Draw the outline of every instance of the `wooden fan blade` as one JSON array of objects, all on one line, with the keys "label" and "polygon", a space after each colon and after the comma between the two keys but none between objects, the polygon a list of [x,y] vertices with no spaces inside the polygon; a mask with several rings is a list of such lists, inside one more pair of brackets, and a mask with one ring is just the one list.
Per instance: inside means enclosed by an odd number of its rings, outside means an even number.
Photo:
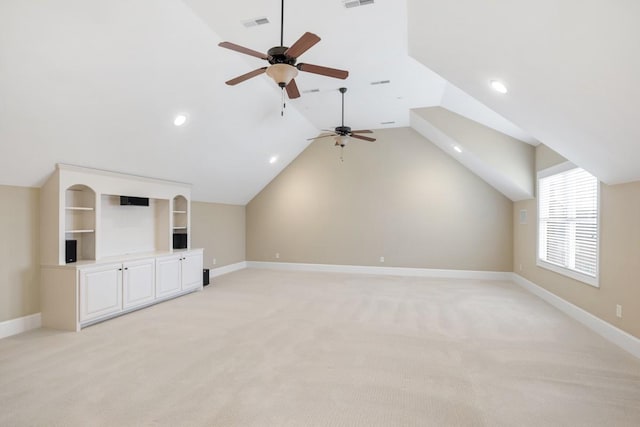
[{"label": "wooden fan blade", "polygon": [[300,98],[300,93],[296,84],[295,79],[292,79],[288,85],[286,87],[287,94],[289,98],[290,99]]},{"label": "wooden fan blade", "polygon": [[218,46],[239,52],[245,54],[259,58],[264,60],[268,60],[269,56],[263,53],[229,42],[220,42]]},{"label": "wooden fan blade", "polygon": [[360,135],[353,135],[353,133],[350,137],[352,138],[364,140],[372,142],[377,140],[374,138],[372,138]]},{"label": "wooden fan blade", "polygon": [[258,69],[257,69],[243,75],[237,77],[226,82],[225,83],[232,86],[238,84],[247,80],[254,77],[264,73],[266,71],[267,67],[263,67]]},{"label": "wooden fan blade", "polygon": [[316,65],[302,63],[297,65],[297,68],[302,71],[326,76],[335,78],[344,79],[348,77],[349,73],[348,71],[330,68]]},{"label": "wooden fan blade", "polygon": [[351,133],[373,133],[373,131],[369,130],[352,130]]},{"label": "wooden fan blade", "polygon": [[307,139],[307,141],[315,140],[318,139],[327,137],[336,136],[336,134],[328,134],[324,135],[321,135],[317,137]]},{"label": "wooden fan blade", "polygon": [[321,40],[317,35],[309,32],[306,32],[290,47],[284,52],[284,55],[294,58],[297,58]]}]

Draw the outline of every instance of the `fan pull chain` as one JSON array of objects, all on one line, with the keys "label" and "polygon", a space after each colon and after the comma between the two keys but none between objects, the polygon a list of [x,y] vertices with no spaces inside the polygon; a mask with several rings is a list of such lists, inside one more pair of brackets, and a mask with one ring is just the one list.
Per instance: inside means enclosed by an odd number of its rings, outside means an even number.
[{"label": "fan pull chain", "polygon": [[344,145],[341,145],[340,148],[340,159],[342,163],[344,161],[343,157]]},{"label": "fan pull chain", "polygon": [[284,88],[282,88],[282,100],[281,117],[285,116],[284,115],[284,111],[286,107],[286,101],[285,97]]}]

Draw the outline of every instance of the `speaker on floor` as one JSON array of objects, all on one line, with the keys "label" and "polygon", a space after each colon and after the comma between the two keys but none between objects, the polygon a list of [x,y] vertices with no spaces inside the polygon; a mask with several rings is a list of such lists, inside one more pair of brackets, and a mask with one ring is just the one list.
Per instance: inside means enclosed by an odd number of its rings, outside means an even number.
[{"label": "speaker on floor", "polygon": [[210,270],[208,269],[203,269],[203,286],[209,285],[210,283]]}]

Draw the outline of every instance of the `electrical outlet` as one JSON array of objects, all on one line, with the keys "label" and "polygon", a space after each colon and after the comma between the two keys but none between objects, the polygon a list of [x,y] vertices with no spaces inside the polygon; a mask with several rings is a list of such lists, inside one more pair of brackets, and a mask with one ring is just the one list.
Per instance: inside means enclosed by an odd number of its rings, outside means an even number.
[{"label": "electrical outlet", "polygon": [[381,256],[379,260],[381,262],[379,263],[384,263],[385,261],[385,260],[384,256]]},{"label": "electrical outlet", "polygon": [[212,261],[212,265],[216,265],[217,263],[217,262],[216,258],[213,258]]},{"label": "electrical outlet", "polygon": [[278,253],[276,253],[275,256],[276,259],[279,259],[280,258],[280,254]]},{"label": "electrical outlet", "polygon": [[616,315],[618,318],[622,318],[622,306],[618,304],[616,306]]}]

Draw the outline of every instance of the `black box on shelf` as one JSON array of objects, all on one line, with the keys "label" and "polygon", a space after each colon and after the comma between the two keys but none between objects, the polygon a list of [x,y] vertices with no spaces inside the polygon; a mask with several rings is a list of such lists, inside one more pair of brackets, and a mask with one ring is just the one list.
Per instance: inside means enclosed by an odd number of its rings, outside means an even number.
[{"label": "black box on shelf", "polygon": [[173,236],[173,249],[186,249],[187,247],[187,234],[183,233],[174,233]]},{"label": "black box on shelf", "polygon": [[77,261],[77,240],[66,240],[65,243],[65,262],[68,263],[72,263]]}]

